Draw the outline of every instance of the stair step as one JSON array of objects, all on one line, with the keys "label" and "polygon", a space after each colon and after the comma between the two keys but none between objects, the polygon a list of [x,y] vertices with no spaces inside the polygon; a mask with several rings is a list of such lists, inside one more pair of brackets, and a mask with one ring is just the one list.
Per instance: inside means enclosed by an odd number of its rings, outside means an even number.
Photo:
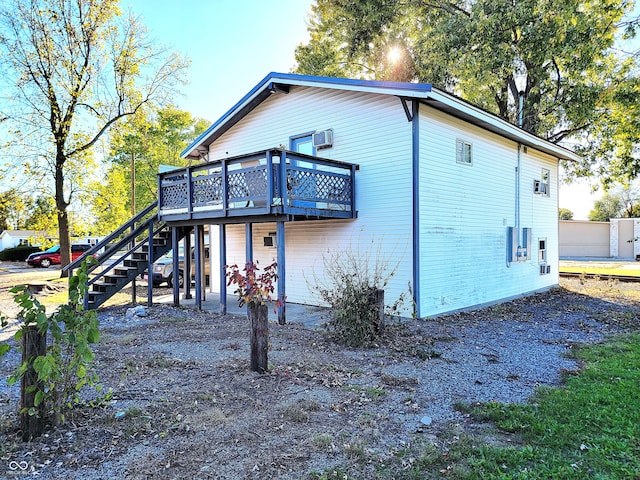
[{"label": "stair step", "polygon": [[123,263],[125,267],[128,267],[133,268],[137,270],[140,268],[140,265],[143,265],[142,269],[146,268],[148,261],[147,259],[132,259],[128,260],[124,260]]},{"label": "stair step", "polygon": [[90,293],[103,293],[107,292],[110,288],[117,286],[115,283],[96,282],[92,285],[93,289]]}]

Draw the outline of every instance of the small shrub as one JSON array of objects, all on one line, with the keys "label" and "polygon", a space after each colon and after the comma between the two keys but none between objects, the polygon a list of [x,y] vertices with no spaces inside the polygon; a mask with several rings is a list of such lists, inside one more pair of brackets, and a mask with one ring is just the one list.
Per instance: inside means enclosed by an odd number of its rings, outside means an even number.
[{"label": "small shrub", "polygon": [[4,249],[5,250],[0,251],[0,261],[25,261],[30,254],[43,250],[39,247],[35,247],[26,245],[22,245],[16,247]]},{"label": "small shrub", "polygon": [[[382,333],[380,322],[379,308],[375,301],[375,290],[383,290],[394,275],[397,265],[391,265],[383,258],[379,246],[374,253],[373,244],[363,253],[351,249],[328,252],[323,257],[324,275],[325,281],[321,281],[314,275],[314,285],[311,285],[330,306],[330,317],[323,327],[332,339],[347,346],[356,347],[368,346],[374,343]],[[396,313],[401,309],[396,301],[391,309]]]},{"label": "small shrub", "polygon": [[[8,380],[9,386],[17,382],[27,373],[28,364],[32,362],[38,381],[43,388],[35,387],[35,406],[44,405],[46,417],[56,425],[64,421],[64,412],[80,401],[79,392],[85,385],[94,387],[98,392],[102,389],[98,382],[98,378],[93,369],[94,354],[90,345],[97,343],[99,339],[97,312],[84,310],[83,299],[87,292],[87,262],[83,262],[77,273],[69,279],[69,303],[61,306],[56,312],[48,316],[43,306],[22,286],[13,287],[10,292],[15,294],[14,300],[21,308],[18,318],[22,320],[24,326],[18,330],[14,337],[16,341],[20,341],[27,327],[35,324],[41,334],[50,336],[51,341],[46,350],[46,354],[24,362]],[[23,405],[22,412],[31,415],[38,415],[38,411],[33,408],[26,409]],[[0,356],[9,349],[4,343],[0,348]],[[2,321],[3,327],[6,322]]]}]

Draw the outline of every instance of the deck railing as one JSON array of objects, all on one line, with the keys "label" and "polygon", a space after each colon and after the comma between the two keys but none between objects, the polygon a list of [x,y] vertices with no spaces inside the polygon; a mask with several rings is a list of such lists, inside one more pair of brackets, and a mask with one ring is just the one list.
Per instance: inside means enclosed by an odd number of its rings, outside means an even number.
[{"label": "deck railing", "polygon": [[343,218],[355,218],[355,173],[357,165],[277,149],[273,149],[242,156],[224,159],[159,174],[159,217],[166,221],[190,219],[277,214]]}]

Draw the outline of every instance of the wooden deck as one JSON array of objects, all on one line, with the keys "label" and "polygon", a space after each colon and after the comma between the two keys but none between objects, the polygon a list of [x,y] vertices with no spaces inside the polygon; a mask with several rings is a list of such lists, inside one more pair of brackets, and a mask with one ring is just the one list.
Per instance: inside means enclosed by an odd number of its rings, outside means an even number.
[{"label": "wooden deck", "polygon": [[265,221],[301,218],[355,218],[355,173],[357,165],[276,149],[272,149],[236,157],[223,159],[159,174],[159,219],[168,223],[177,222],[243,223],[249,218]]}]

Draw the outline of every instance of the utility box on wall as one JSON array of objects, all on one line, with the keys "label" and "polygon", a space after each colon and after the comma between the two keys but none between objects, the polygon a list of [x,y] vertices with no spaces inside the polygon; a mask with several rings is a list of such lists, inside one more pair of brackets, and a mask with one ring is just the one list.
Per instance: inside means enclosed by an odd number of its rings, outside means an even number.
[{"label": "utility box on wall", "polygon": [[516,227],[507,227],[507,258],[508,262],[521,262],[530,260],[532,247],[532,229],[526,227],[522,229],[522,234],[521,238]]}]

